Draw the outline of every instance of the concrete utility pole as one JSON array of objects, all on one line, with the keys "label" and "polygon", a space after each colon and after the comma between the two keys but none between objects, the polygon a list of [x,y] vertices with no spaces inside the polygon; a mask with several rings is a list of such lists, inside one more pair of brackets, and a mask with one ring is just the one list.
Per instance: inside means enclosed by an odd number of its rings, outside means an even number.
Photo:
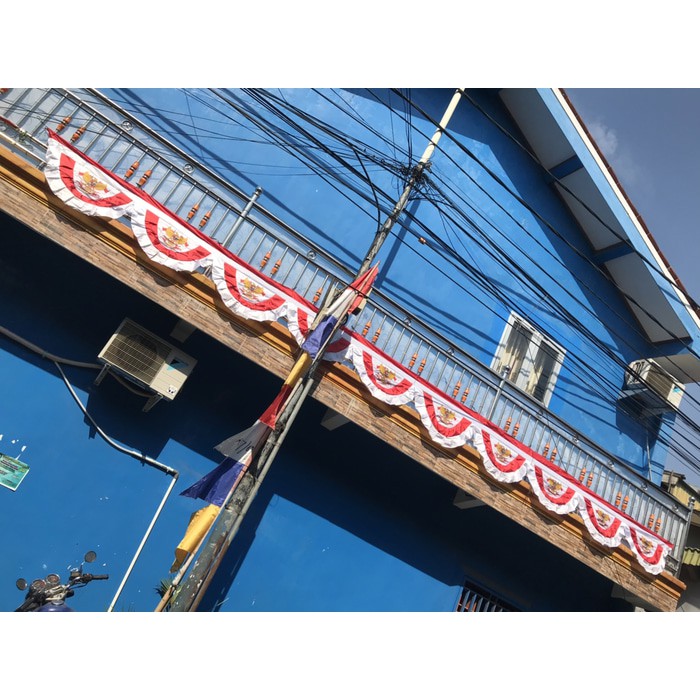
[{"label": "concrete utility pole", "polygon": [[[280,414],[275,428],[263,445],[259,453],[221,510],[202,552],[176,594],[172,596],[171,611],[182,612],[196,611],[223,558],[232,542],[278,451],[305,400],[315,385],[315,371],[333,334],[331,333],[300,381],[295,385]],[[457,89],[424,153],[413,169],[403,192],[392,211],[378,231],[356,275],[361,275],[369,269],[381,247],[406,206],[413,188],[422,178],[437,144],[456,108],[462,94],[462,89]],[[329,298],[317,315],[317,320],[335,299]],[[338,319],[337,328],[342,327],[346,321],[346,317]],[[164,609],[165,598],[156,610]]]}]

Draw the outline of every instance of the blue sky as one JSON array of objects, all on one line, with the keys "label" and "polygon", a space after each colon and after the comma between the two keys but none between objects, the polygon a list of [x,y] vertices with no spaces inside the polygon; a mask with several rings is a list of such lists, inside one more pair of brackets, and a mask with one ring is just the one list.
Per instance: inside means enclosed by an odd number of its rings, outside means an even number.
[{"label": "blue sky", "polygon": [[[577,111],[605,156],[637,211],[643,219],[662,252],[692,298],[700,300],[700,171],[700,89],[640,88],[565,89]],[[693,399],[700,401],[700,387],[694,385],[688,388],[680,410],[700,424],[700,412]],[[687,474],[688,482],[700,485],[700,473],[688,470],[671,456],[666,468]],[[695,440],[700,444],[700,433]]]},{"label": "blue sky", "polygon": [[700,256],[698,237],[700,225],[700,128],[698,121],[700,110],[700,89],[609,89],[567,89],[567,93],[618,177],[627,193],[665,255],[688,291],[696,299],[700,298],[700,282],[697,273]]}]

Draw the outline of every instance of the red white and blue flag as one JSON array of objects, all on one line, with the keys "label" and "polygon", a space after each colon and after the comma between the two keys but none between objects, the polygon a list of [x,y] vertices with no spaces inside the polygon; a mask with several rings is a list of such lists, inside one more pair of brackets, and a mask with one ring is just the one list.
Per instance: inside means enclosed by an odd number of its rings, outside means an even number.
[{"label": "red white and blue flag", "polygon": [[359,313],[364,306],[378,272],[378,264],[359,276],[349,285],[327,309],[320,311],[314,322],[314,326],[300,347],[314,360],[320,351],[325,348],[328,340],[347,316],[354,313]]}]

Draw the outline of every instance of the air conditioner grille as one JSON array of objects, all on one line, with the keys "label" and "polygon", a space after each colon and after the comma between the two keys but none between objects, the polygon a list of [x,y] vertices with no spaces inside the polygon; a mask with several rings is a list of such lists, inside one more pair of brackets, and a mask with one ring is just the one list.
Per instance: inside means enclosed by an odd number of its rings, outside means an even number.
[{"label": "air conditioner grille", "polygon": [[674,386],[674,382],[672,378],[664,374],[655,368],[652,368],[646,376],[646,380],[650,387],[659,393],[660,395],[665,396],[671,392]]},{"label": "air conditioner grille", "polygon": [[147,336],[137,331],[130,334],[128,327],[121,329],[112,343],[104,351],[103,358],[106,362],[128,372],[137,379],[150,385],[165,361],[170,351],[169,347],[158,342],[151,336]]},{"label": "air conditioner grille", "polygon": [[647,407],[656,410],[671,410],[678,407],[684,394],[685,386],[677,381],[653,359],[645,359],[631,362],[625,376],[625,384],[623,396],[634,396]]}]

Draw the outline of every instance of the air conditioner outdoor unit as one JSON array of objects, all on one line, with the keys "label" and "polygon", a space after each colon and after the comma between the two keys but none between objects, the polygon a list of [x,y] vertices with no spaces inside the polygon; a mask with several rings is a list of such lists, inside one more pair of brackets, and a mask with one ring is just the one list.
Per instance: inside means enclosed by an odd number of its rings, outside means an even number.
[{"label": "air conditioner outdoor unit", "polygon": [[644,359],[631,362],[625,374],[625,387],[622,396],[631,396],[638,400],[649,409],[658,412],[668,411],[678,408],[684,393],[685,386],[677,381],[656,362],[652,359]]},{"label": "air conditioner outdoor unit", "polygon": [[108,369],[155,393],[143,410],[148,410],[160,397],[171,401],[175,398],[196,364],[196,360],[162,339],[127,318],[121,324],[98,355],[98,359],[106,364],[95,383],[99,384],[104,374]]}]

